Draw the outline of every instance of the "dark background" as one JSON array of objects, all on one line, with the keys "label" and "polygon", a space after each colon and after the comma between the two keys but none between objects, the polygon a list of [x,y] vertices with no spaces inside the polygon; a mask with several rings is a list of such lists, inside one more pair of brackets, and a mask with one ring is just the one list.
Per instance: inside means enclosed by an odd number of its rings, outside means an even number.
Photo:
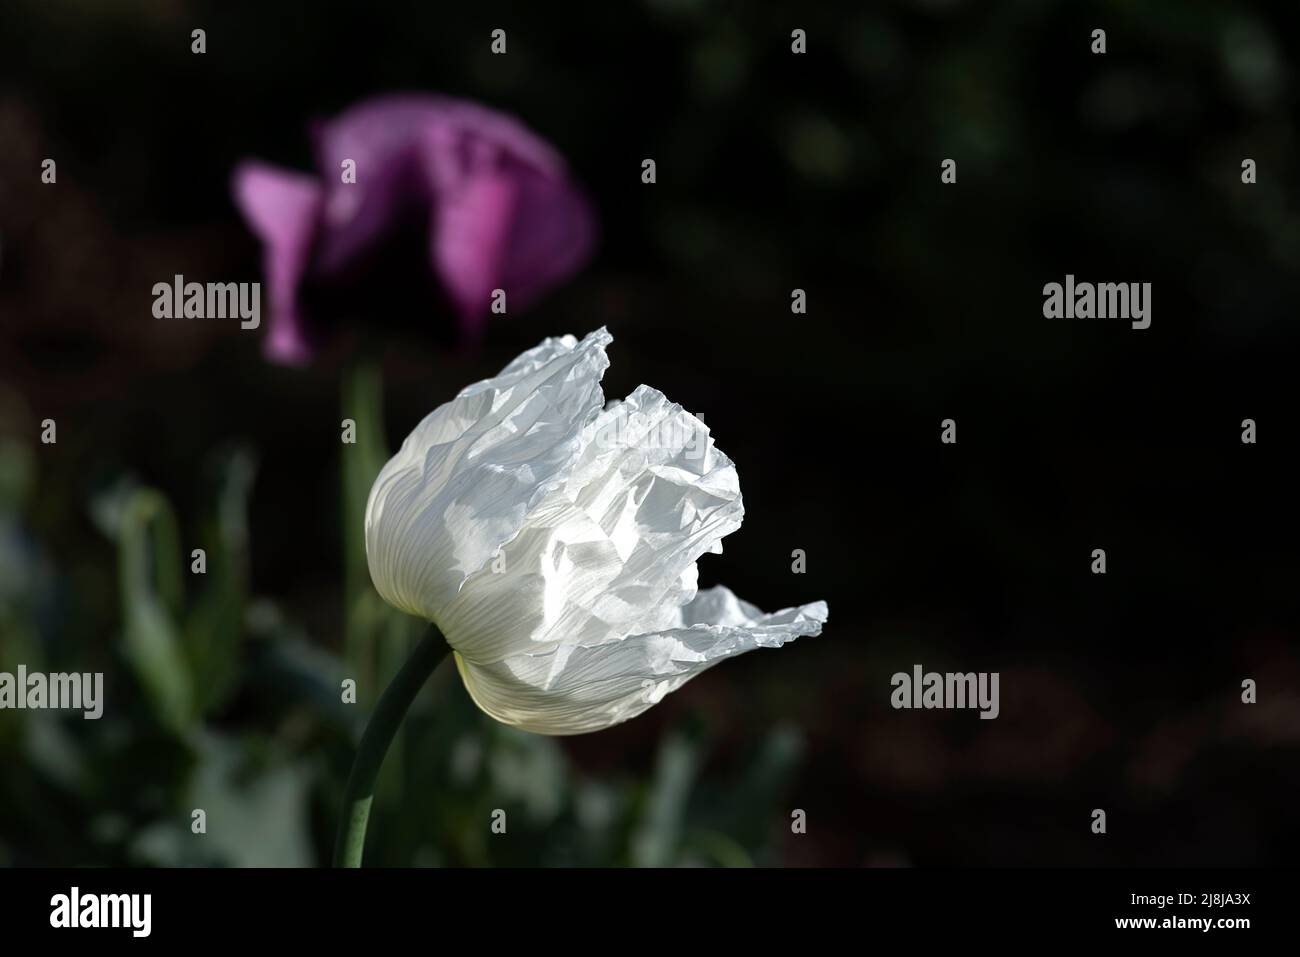
[{"label": "dark background", "polygon": [[[248,4],[151,0],[116,3],[7,1],[0,15],[0,424],[6,585],[0,582],[0,671],[19,663],[110,673],[105,720],[0,713],[0,864],[319,863],[326,861],[358,711],[339,712],[336,677],[357,671],[345,646],[339,431],[341,385],[363,339],[382,350],[388,447],[436,405],[546,336],[610,326],[609,397],[649,382],[703,417],[741,475],[747,521],[700,574],[769,609],[825,598],[831,619],[822,636],[725,663],[629,724],[589,737],[553,740],[513,734],[477,715],[455,677],[443,671],[413,720],[376,815],[369,860],[385,864],[738,863],[817,865],[1290,864],[1299,849],[1300,718],[1294,446],[1297,272],[1297,9],[1288,3],[908,2],[766,6],[663,0],[630,4]],[[172,277],[257,281],[261,252],[230,203],[229,172],[246,156],[309,170],[308,121],[393,89],[462,96],[514,114],[566,156],[598,207],[603,234],[592,264],[528,313],[493,319],[480,351],[452,347],[451,317],[418,303],[354,317],[331,349],[305,371],[266,364],[258,330],[152,318],[152,284]],[[240,615],[208,707],[179,729],[153,713],[118,645],[130,599],[119,588],[113,496],[154,487],[175,506],[185,555],[213,521],[234,527],[230,579]],[[1001,717],[889,709],[890,675],[919,663],[932,670],[1001,672]],[[1153,322],[1043,319],[1041,287],[1069,273],[1086,282],[1152,282]],[[243,520],[216,506],[234,462],[256,463]],[[488,812],[519,808],[508,840],[488,835]],[[189,834],[189,808],[209,808],[207,841]],[[37,444],[44,417],[58,420],[58,445]],[[39,182],[43,157],[58,159],[58,186]],[[507,29],[509,54],[490,55],[489,33]],[[790,314],[792,288],[808,290],[808,315]],[[940,185],[940,161],[958,160],[958,184]],[[945,417],[958,421],[958,445],[938,442]],[[808,55],[789,52],[794,27],[808,31]],[[1108,811],[1108,834],[1090,833],[1092,808]],[[808,834],[790,834],[791,809],[807,811]],[[1108,53],[1089,53],[1093,28],[1107,29]],[[1240,703],[1245,677],[1259,682],[1259,704]],[[189,53],[193,28],[207,30],[207,54]],[[1257,160],[1258,184],[1240,183],[1244,157]],[[1258,445],[1240,443],[1245,417],[1258,422]],[[640,183],[644,157],[657,160],[658,183]],[[791,574],[792,549],[806,549],[808,573]],[[1109,573],[1090,574],[1091,550],[1101,547]],[[382,679],[394,650],[370,647]]]}]

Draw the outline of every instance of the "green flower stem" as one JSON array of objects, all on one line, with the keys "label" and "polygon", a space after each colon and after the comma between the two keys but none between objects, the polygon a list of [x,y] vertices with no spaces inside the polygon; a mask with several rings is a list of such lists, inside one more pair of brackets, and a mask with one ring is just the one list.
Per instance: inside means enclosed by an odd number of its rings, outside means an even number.
[{"label": "green flower stem", "polygon": [[438,630],[430,624],[428,630],[399,672],[384,692],[362,736],[348,781],[334,855],[334,867],[361,867],[367,825],[377,777],[389,748],[411,705],[420,690],[450,649]]}]

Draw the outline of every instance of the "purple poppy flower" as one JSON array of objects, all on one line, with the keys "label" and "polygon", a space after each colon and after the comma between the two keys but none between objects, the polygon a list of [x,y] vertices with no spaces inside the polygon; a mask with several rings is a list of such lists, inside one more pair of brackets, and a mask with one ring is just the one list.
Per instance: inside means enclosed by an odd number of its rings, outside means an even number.
[{"label": "purple poppy flower", "polygon": [[[273,359],[297,364],[310,357],[317,336],[302,294],[305,283],[324,283],[365,270],[380,250],[415,223],[421,231],[422,255],[469,339],[478,338],[495,288],[505,289],[510,309],[523,308],[578,269],[593,248],[597,228],[592,208],[553,148],[513,118],[470,102],[425,95],[391,95],[364,102],[313,129],[317,176],[293,172],[256,161],[242,162],[232,175],[235,202],[254,233],[262,240],[271,311],[265,349]],[[355,183],[342,181],[346,160],[355,162]]]}]

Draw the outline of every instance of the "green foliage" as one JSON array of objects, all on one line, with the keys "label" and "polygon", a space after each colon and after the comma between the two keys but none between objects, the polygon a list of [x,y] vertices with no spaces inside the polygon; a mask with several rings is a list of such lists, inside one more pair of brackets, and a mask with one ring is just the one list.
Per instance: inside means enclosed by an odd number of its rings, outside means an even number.
[{"label": "green foliage", "polygon": [[[200,523],[201,533],[193,540],[203,543],[203,571],[196,573],[194,552],[184,550],[173,508],[161,491],[124,484],[103,495],[92,507],[101,527],[117,544],[120,600],[123,619],[122,650],[160,725],[181,736],[191,731],[202,717],[215,713],[226,701],[237,677],[247,593],[247,505],[254,473],[253,456],[247,450],[237,449],[219,456],[214,470],[215,504]],[[186,576],[195,581],[193,602],[186,604]]]},{"label": "green foliage", "polygon": [[[232,446],[213,455],[195,485],[172,496],[122,475],[87,498],[87,509],[108,550],[76,563],[40,541],[40,461],[31,444],[0,429],[0,611],[0,666],[104,671],[106,707],[97,722],[64,711],[0,711],[0,864],[208,866],[311,866],[328,862],[346,775],[365,718],[423,626],[380,601],[369,581],[362,524],[370,485],[387,457],[378,369],[361,365],[345,377],[343,415],[356,421],[358,442],[341,451],[343,616],[336,635],[314,635],[295,621],[289,606],[251,589],[249,517],[258,457],[248,447]],[[697,724],[665,733],[657,755],[602,775],[582,771],[560,740],[520,732],[492,721],[475,708],[448,659],[418,699],[381,774],[367,846],[367,863],[386,865],[747,865],[770,860],[785,817],[777,802],[798,747],[781,731],[720,773],[704,774],[712,744],[708,728]],[[108,595],[111,627],[93,603],[72,593],[74,577],[79,593]],[[343,679],[357,679],[357,704],[343,703]],[[199,503],[190,516],[172,504],[191,496]],[[505,814],[505,835],[490,828],[497,812]],[[203,574],[194,569],[195,548],[206,553]]]}]

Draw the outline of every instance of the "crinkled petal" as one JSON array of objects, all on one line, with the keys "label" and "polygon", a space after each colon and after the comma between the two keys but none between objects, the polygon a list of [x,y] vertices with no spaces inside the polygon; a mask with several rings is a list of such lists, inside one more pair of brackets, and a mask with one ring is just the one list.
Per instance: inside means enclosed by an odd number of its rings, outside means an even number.
[{"label": "crinkled petal", "polygon": [[530,515],[550,492],[566,483],[582,451],[581,436],[604,404],[599,382],[609,363],[605,350],[612,337],[603,327],[579,342],[570,336],[548,340],[516,359],[498,376],[470,386],[424,419],[381,471],[372,488],[366,511],[367,556],[372,579],[381,596],[397,607],[428,620],[437,620],[468,578],[487,564],[504,544],[517,535]]},{"label": "crinkled petal", "polygon": [[818,635],[829,611],[822,601],[765,615],[724,588],[718,587],[701,592],[692,602],[676,610],[679,625],[659,632],[632,635],[615,641],[580,646],[564,645],[544,653],[515,656],[489,665],[478,664],[457,653],[456,660],[465,685],[478,706],[495,719],[531,732],[550,734],[575,734],[601,730],[640,714],[693,677],[722,660],[759,647],[777,647],[798,637]]},{"label": "crinkled petal", "polygon": [[232,176],[232,191],[236,205],[252,230],[263,243],[264,270],[270,306],[269,326],[265,341],[266,352],[272,358],[289,363],[300,363],[309,358],[312,348],[297,302],[300,283],[308,267],[322,207],[322,188],[315,178],[249,160],[239,165]]},{"label": "crinkled petal", "polygon": [[696,559],[705,552],[720,551],[720,539],[740,527],[744,507],[734,464],[715,446],[704,423],[652,388],[642,386],[625,400],[611,404],[584,428],[581,452],[565,482],[545,498],[491,564],[471,577],[438,619],[450,643],[475,663],[486,664],[522,653],[537,653],[558,645],[587,645],[670,626],[681,605],[695,596]]}]

